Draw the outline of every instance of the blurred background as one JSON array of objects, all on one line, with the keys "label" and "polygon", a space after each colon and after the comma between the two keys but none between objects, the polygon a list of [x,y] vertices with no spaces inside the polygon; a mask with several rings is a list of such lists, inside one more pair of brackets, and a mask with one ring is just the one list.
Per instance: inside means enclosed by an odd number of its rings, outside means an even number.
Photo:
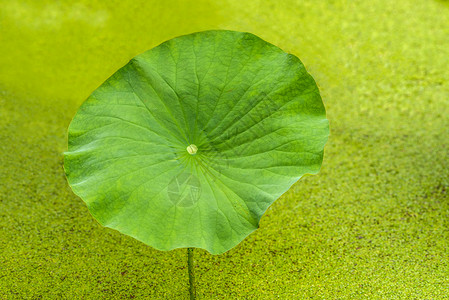
[{"label": "blurred background", "polygon": [[161,1],[36,1],[0,0],[0,299],[186,299],[188,284],[184,249],[160,252],[115,231],[101,227],[90,215],[84,203],[72,193],[66,182],[62,167],[62,154],[67,148],[67,127],[80,104],[105,80],[134,56],[176,36],[209,29],[227,29],[251,32],[300,58],[319,85],[331,125],[331,135],[320,174],[302,179],[271,206],[261,221],[260,228],[234,249],[220,256],[213,256],[202,250],[196,255],[197,291],[201,299],[447,299],[449,288],[449,2],[436,0],[310,1],[287,0]]}]

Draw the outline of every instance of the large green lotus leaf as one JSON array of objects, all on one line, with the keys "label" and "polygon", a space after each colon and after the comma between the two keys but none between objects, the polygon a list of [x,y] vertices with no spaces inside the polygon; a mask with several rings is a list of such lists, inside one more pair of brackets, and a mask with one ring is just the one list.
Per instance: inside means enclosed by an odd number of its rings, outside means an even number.
[{"label": "large green lotus leaf", "polygon": [[202,247],[213,254],[223,253],[235,246],[257,228],[261,217],[269,206],[306,173],[314,174],[319,171],[323,156],[323,148],[329,133],[325,111],[317,86],[298,58],[251,34],[231,31],[208,31],[174,38],[134,58],[99,87],[82,105],[70,125],[68,134],[69,150],[65,154],[65,171],[73,191],[85,201],[91,213],[101,224],[131,236],[159,250],[169,250],[181,247]]}]

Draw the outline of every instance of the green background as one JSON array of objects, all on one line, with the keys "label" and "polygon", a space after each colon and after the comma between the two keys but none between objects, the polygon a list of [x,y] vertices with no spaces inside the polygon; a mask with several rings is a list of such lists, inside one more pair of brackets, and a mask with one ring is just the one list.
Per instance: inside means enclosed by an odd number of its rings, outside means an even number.
[{"label": "green background", "polygon": [[449,67],[449,2],[433,0],[317,1],[165,1],[24,1],[0,0],[0,299],[67,299],[186,298],[188,284],[185,248],[163,253],[112,230],[101,227],[90,215],[84,203],[72,193],[66,182],[62,167],[62,152],[66,150],[68,124],[83,100],[109,76],[134,56],[175,36],[208,29],[227,29],[251,32],[299,57],[319,85],[331,125],[331,134],[320,175],[304,178],[272,205],[262,219],[260,228],[239,245],[223,255],[213,256],[202,250],[196,250],[197,289],[201,299],[305,299],[448,299],[449,283]]}]

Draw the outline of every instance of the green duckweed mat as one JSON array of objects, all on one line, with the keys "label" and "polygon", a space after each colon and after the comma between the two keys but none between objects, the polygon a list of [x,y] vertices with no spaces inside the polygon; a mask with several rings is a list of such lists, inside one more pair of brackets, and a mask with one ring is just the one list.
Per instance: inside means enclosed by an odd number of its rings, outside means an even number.
[{"label": "green duckweed mat", "polygon": [[110,229],[101,227],[91,216],[82,200],[70,191],[62,169],[62,154],[67,148],[67,127],[79,106],[96,87],[134,56],[175,36],[208,29],[226,29],[251,32],[299,57],[319,85],[331,125],[331,137],[326,147],[323,166],[319,175],[303,178],[270,207],[260,223],[260,228],[239,245],[223,255],[214,256],[197,249],[195,259],[198,297],[206,299],[449,299],[449,67],[449,2],[433,0],[365,1],[205,1],[142,1],[0,1],[0,299],[186,299],[188,295],[186,249],[161,252]]}]

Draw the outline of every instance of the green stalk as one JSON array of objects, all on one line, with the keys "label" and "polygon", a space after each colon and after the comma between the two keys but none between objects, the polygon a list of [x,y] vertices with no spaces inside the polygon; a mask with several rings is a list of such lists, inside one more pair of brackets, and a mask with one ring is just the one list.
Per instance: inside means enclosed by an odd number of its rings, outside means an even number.
[{"label": "green stalk", "polygon": [[188,266],[189,282],[189,286],[190,300],[195,300],[196,298],[195,278],[194,275],[193,255],[193,252],[194,248],[187,248],[188,256]]}]

